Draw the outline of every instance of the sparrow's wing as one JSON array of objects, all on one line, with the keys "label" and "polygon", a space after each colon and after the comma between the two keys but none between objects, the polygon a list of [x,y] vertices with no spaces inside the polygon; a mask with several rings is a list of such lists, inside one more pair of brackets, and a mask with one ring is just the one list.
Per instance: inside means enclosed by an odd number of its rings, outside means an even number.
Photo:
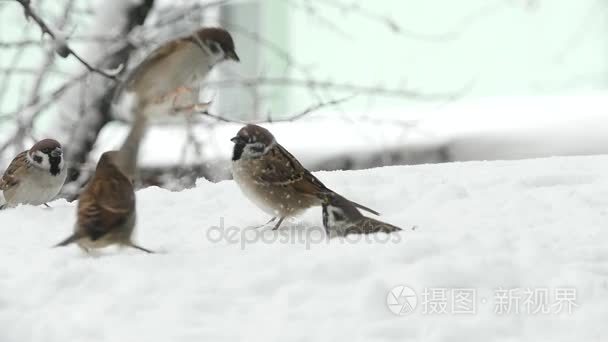
[{"label": "sparrow's wing", "polygon": [[157,48],[153,51],[136,67],[130,72],[128,77],[124,83],[128,86],[138,79],[144,75],[141,71],[148,69],[152,69],[156,65],[160,65],[162,60],[166,59],[171,53],[179,50],[186,47],[188,43],[185,39],[179,39],[177,40],[171,41]]},{"label": "sparrow's wing", "polygon": [[11,162],[0,180],[0,190],[5,190],[10,188],[18,184],[22,174],[27,170],[28,161],[27,158],[27,150],[17,155]]},{"label": "sparrow's wing", "polygon": [[[296,190],[301,193],[317,197],[323,199],[324,195],[331,194],[341,196],[325,186],[324,184],[309,171],[301,165],[299,161],[283,147],[277,143],[263,159],[265,164],[262,168],[259,177],[262,184],[268,183],[280,186],[290,185]],[[356,207],[379,216],[378,212],[355,202],[344,199]]]},{"label": "sparrow's wing", "polygon": [[346,230],[346,234],[369,234],[381,232],[385,233],[389,233],[403,230],[400,228],[381,221],[372,218],[364,217],[357,224],[350,227]]},{"label": "sparrow's wing", "polygon": [[[192,63],[191,56],[190,49],[194,43],[190,39],[183,38],[171,41],[159,47],[149,55],[133,70],[129,74],[123,85],[127,90],[136,92],[141,100],[149,102],[157,101],[168,95],[180,86],[188,86],[180,81],[178,74],[168,74],[168,70],[177,70]],[[123,90],[122,88],[116,93],[120,94]]]},{"label": "sparrow's wing", "polygon": [[109,232],[118,228],[129,219],[135,208],[135,197],[131,182],[124,176],[122,177],[113,177],[110,179],[93,179],[91,184],[83,193],[80,199],[78,211],[78,221],[80,226],[93,240],[97,240]]},{"label": "sparrow's wing", "polygon": [[263,159],[264,164],[260,173],[259,177],[262,183],[270,184],[278,186],[283,186],[288,185],[292,186],[299,192],[316,196],[320,193],[325,192],[332,192],[327,187],[306,169],[302,166],[298,160],[283,147],[279,144],[276,144]]}]

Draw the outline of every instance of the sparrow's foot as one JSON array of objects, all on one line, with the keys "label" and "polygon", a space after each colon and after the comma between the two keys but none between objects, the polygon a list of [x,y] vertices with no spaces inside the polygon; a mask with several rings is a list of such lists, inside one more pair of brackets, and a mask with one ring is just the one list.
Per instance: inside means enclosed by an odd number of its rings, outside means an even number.
[{"label": "sparrow's foot", "polygon": [[172,113],[175,114],[183,112],[184,113],[191,113],[202,112],[206,111],[209,107],[211,103],[212,102],[205,102],[201,103],[197,103],[185,106],[175,106],[175,103],[173,104]]},{"label": "sparrow's foot", "polygon": [[90,249],[86,247],[79,243],[80,244],[77,244],[80,249],[85,253],[88,255],[91,255],[91,253]]},{"label": "sparrow's foot", "polygon": [[257,229],[265,227],[269,224],[275,221],[278,217],[272,217],[269,221],[265,223],[260,225],[250,227],[253,229]]},{"label": "sparrow's foot", "polygon": [[150,254],[154,254],[154,252],[152,251],[137,245],[133,243],[128,243],[127,246],[143,251]]},{"label": "sparrow's foot", "polygon": [[177,100],[180,94],[190,94],[194,91],[191,88],[183,86],[180,86],[166,94],[157,98],[154,102],[155,103],[157,104],[164,103],[171,99],[174,104]]},{"label": "sparrow's foot", "polygon": [[277,230],[280,226],[283,221],[286,217],[284,216],[285,217],[280,217],[279,221],[277,223],[273,229],[271,230]]}]

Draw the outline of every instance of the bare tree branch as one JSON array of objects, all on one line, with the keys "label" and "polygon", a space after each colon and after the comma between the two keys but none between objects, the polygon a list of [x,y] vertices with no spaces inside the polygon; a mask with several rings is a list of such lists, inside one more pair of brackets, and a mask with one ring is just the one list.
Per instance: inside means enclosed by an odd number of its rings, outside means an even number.
[{"label": "bare tree branch", "polygon": [[454,28],[440,33],[426,33],[413,31],[405,28],[389,16],[377,13],[369,9],[362,6],[360,1],[324,0],[283,0],[292,3],[301,2],[309,15],[315,16],[324,22],[320,12],[324,11],[320,7],[325,6],[339,10],[345,15],[353,14],[383,26],[393,33],[404,37],[410,39],[441,43],[459,38],[465,30],[480,19],[485,18],[494,11],[505,6],[505,0],[498,0],[488,3],[462,18]]},{"label": "bare tree branch", "polygon": [[[57,88],[44,98],[38,95],[31,99],[30,102],[13,113],[1,114],[0,117],[5,120],[18,118],[22,113],[27,112],[29,116],[28,118],[19,122],[19,126],[24,127],[31,127],[33,123],[43,110],[51,104],[59,99],[67,90],[76,85],[88,75],[88,73],[82,73]],[[15,141],[23,132],[23,128],[18,128],[13,137],[0,146],[0,152],[2,152],[15,143]]]},{"label": "bare tree branch", "polygon": [[[2,83],[0,83],[0,103],[2,103],[2,101],[8,92],[8,90],[7,92],[9,86],[12,81],[13,77],[11,77],[15,74],[10,73],[6,73],[2,81]],[[21,49],[18,51],[14,53],[13,59],[9,65],[9,69],[11,68],[15,68],[15,67],[20,61],[22,57],[25,52],[25,49]]]},{"label": "bare tree branch", "polygon": [[[272,119],[272,117],[268,117],[262,121],[258,121],[255,123],[268,122],[290,122],[298,120],[313,113],[325,108],[336,106],[354,98],[357,95],[350,95],[345,97],[317,103],[308,107],[303,110],[284,119]],[[227,118],[227,117],[210,113],[209,111],[205,110],[206,111],[195,112],[199,114],[217,121],[226,122],[245,124],[249,123],[253,123],[253,121],[245,121]],[[247,116],[251,117],[254,115],[239,115],[242,116]]]},{"label": "bare tree branch", "polygon": [[236,79],[222,80],[204,83],[206,85],[220,87],[247,87],[280,86],[305,87],[318,89],[356,93],[362,93],[368,95],[378,95],[394,97],[399,97],[424,101],[449,100],[459,97],[466,92],[471,85],[468,85],[462,89],[456,92],[443,94],[426,94],[407,89],[390,88],[382,86],[366,86],[328,81],[311,80],[287,78],[259,77],[260,78]]},{"label": "bare tree branch", "polygon": [[[39,70],[34,68],[18,67],[9,67],[5,68],[0,68],[0,74],[9,74],[13,73],[18,74],[23,74],[36,75],[41,71]],[[64,76],[70,76],[70,74],[66,72],[59,70],[55,68],[49,68],[48,72],[53,73]]]},{"label": "bare tree branch", "polygon": [[358,95],[350,95],[345,97],[323,102],[313,105],[292,116],[287,119],[283,120],[273,120],[269,118],[269,122],[286,121],[295,121],[324,108],[336,106],[352,99]]},{"label": "bare tree branch", "polygon": [[50,28],[48,24],[31,8],[30,0],[15,0],[22,5],[26,19],[32,18],[40,28],[44,34],[48,34],[54,41],[56,45],[55,48],[55,52],[63,58],[65,58],[71,55],[73,56],[91,72],[94,72],[114,81],[118,81],[115,75],[113,75],[101,69],[94,67],[87,62],[68,45],[64,38],[60,36]]}]

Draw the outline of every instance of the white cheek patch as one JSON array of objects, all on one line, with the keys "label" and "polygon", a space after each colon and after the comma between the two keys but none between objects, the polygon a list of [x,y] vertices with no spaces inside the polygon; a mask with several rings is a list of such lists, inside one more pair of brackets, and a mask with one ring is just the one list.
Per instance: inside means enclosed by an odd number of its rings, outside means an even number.
[{"label": "white cheek patch", "polygon": [[223,53],[221,52],[217,54],[211,54],[209,58],[211,59],[211,61],[210,66],[214,66],[220,62],[224,59]]},{"label": "white cheek patch", "polygon": [[267,153],[268,149],[267,146],[265,149],[262,143],[255,143],[251,144],[245,145],[244,154],[251,157],[256,157],[261,156]]},{"label": "white cheek patch", "polygon": [[276,144],[276,142],[274,139],[264,150],[263,154],[267,154]]},{"label": "white cheek patch", "polygon": [[28,155],[28,159],[29,159],[31,164],[39,168],[46,169],[46,170],[50,169],[51,165],[49,160],[49,156],[42,153],[38,151],[36,151],[32,156]]},{"label": "white cheek patch", "polygon": [[44,161],[44,154],[43,156],[40,152],[36,152],[32,155],[31,159],[34,163],[34,164],[38,165],[42,165],[42,164]]},{"label": "white cheek patch", "polygon": [[328,210],[329,215],[328,216],[328,222],[330,226],[334,226],[340,224],[344,221],[344,216],[343,212],[339,209],[332,207],[331,206]]}]

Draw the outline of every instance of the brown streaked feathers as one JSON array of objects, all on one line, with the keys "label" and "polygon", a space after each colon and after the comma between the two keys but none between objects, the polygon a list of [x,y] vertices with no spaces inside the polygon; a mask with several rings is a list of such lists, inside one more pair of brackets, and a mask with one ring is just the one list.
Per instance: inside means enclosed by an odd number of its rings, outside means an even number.
[{"label": "brown streaked feathers", "polygon": [[0,181],[0,190],[5,190],[9,188],[18,184],[19,174],[24,173],[28,166],[29,162],[27,156],[28,151],[23,151],[16,156],[5,171]]}]

